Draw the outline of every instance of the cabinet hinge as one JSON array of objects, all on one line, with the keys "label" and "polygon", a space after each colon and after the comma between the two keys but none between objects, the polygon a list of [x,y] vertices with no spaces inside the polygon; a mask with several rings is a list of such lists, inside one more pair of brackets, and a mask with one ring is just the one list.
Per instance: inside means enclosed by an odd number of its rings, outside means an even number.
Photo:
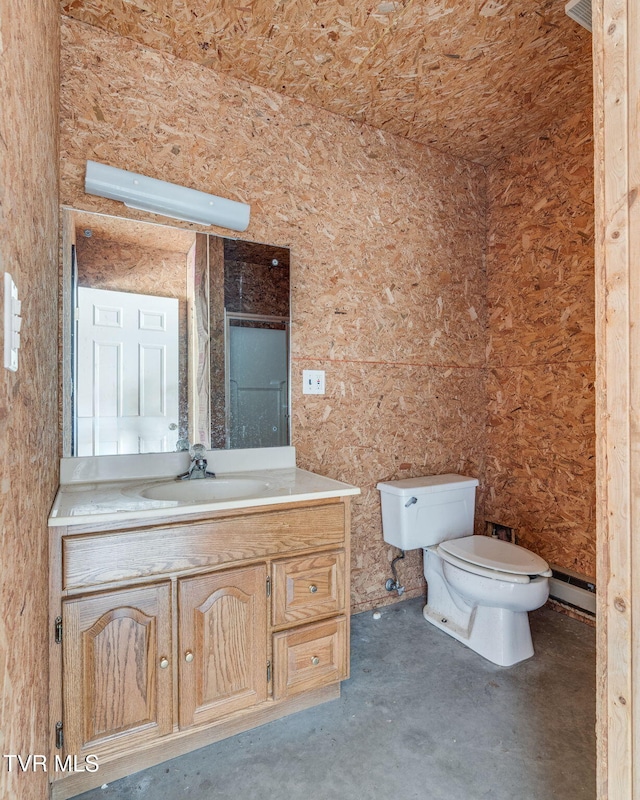
[{"label": "cabinet hinge", "polygon": [[57,749],[62,749],[64,745],[63,724],[61,721],[57,721],[55,728],[55,745]]},{"label": "cabinet hinge", "polygon": [[267,597],[271,597],[271,578],[267,576],[266,581],[266,593]]},{"label": "cabinet hinge", "polygon": [[62,622],[62,617],[58,616],[55,620],[55,643],[62,644],[62,633],[63,629]]},{"label": "cabinet hinge", "polygon": [[272,670],[271,665],[271,661],[267,661],[267,683],[271,682],[271,672]]}]

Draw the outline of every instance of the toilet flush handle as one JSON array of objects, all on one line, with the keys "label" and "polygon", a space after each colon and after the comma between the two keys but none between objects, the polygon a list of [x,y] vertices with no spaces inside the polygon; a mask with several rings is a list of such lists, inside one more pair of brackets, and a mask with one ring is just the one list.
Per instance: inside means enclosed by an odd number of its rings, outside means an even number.
[{"label": "toilet flush handle", "polygon": [[413,496],[405,503],[405,507],[408,508],[412,505],[416,503],[417,503],[417,498],[414,496]]}]

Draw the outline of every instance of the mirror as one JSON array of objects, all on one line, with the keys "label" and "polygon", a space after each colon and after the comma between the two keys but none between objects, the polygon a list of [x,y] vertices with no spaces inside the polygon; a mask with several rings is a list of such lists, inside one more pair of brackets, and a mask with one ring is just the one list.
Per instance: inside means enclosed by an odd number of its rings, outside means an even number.
[{"label": "mirror", "polygon": [[281,446],[290,443],[289,336],[290,313],[289,248],[224,238],[191,230],[70,209],[63,209],[63,455],[76,456],[166,452],[184,448],[187,442],[200,442],[212,449]]}]

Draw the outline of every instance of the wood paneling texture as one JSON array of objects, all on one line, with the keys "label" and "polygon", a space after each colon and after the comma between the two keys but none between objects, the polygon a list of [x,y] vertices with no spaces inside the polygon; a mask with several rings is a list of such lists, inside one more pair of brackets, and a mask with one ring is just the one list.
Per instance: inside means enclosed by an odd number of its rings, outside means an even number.
[{"label": "wood paneling texture", "polygon": [[295,3],[260,0],[242,4],[208,0],[165,0],[149,3],[108,0],[61,0],[62,9],[74,17],[143,44],[345,116],[486,165],[506,152],[519,152],[539,132],[591,100],[590,73],[582,68],[589,57],[591,44],[588,32],[564,15],[564,0],[440,0],[436,2],[348,0],[299,0]]},{"label": "wood paneling texture", "polygon": [[[47,650],[48,588],[47,517],[57,486],[58,407],[57,403],[58,163],[58,130],[59,34],[58,7],[54,0],[26,0],[18,5],[12,0],[0,0],[0,203],[0,272],[9,271],[17,284],[22,302],[23,321],[18,373],[2,370],[0,377],[0,541],[2,560],[0,584],[0,742],[3,754],[45,754],[49,751]],[[0,797],[18,800],[39,800],[46,795],[47,775],[41,771],[24,773],[7,770],[6,765],[0,771]]]},{"label": "wood paneling texture", "polygon": [[[353,603],[362,608],[391,600],[383,588],[393,550],[382,541],[377,480],[457,470],[481,477],[486,406],[482,371],[485,357],[485,173],[481,167],[186,62],[71,20],[63,21],[63,80],[61,144],[61,190],[64,204],[143,219],[150,217],[108,200],[83,194],[84,169],[87,157],[252,204],[251,223],[243,238],[291,247],[292,276],[293,438],[300,466],[361,486],[364,494],[354,500]],[[302,368],[327,369],[327,396],[303,396],[300,392]],[[421,592],[423,568],[415,552],[400,569],[408,588]]]},{"label": "wood paneling texture", "polygon": [[598,800],[627,800],[640,796],[639,744],[640,714],[640,588],[638,580],[640,573],[640,431],[637,400],[640,395],[640,201],[640,48],[640,7],[630,0],[599,0],[594,9],[596,188],[596,289],[598,468],[598,615],[597,714]]},{"label": "wood paneling texture", "polygon": [[152,223],[88,212],[76,211],[72,214],[77,238],[81,237],[86,229],[90,229],[93,236],[101,239],[124,244],[176,253],[187,253],[195,240],[193,232],[167,225],[168,220],[163,217],[158,217],[158,221]]},{"label": "wood paneling texture", "polygon": [[486,473],[487,492],[485,518],[514,527],[519,541],[552,562],[594,577],[595,573],[595,442],[593,199],[593,153],[591,107],[587,106],[534,142],[522,154],[499,161],[488,169],[488,232],[487,287],[489,323],[487,389],[489,408]]},{"label": "wood paneling texture", "polygon": [[182,252],[171,251],[153,247],[142,246],[105,239],[95,234],[89,238],[76,231],[76,248],[78,263],[78,282],[80,286],[89,286],[93,288],[151,295],[176,297],[183,302],[186,302],[187,266],[187,254],[189,246]]},{"label": "wood paneling texture", "polygon": [[[363,495],[353,498],[351,604],[358,611],[396,598],[383,590],[386,578],[390,577],[390,560],[399,552],[383,542],[379,494],[375,487],[378,481],[432,474],[458,473],[473,476],[482,476],[484,467],[486,409],[485,405],[484,369],[464,368],[321,360],[296,361],[293,371],[293,427],[299,465],[360,486]],[[398,568],[401,579],[410,594],[423,592],[422,551],[410,551]],[[328,389],[326,396],[304,396],[300,393],[302,369],[325,369]],[[479,492],[476,515],[479,525],[483,519],[483,496]]]}]

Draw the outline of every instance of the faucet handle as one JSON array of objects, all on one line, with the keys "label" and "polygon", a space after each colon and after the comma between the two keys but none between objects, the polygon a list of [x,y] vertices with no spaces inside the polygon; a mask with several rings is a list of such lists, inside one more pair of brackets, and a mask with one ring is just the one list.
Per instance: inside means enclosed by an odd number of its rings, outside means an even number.
[{"label": "faucet handle", "polygon": [[185,438],[179,438],[176,443],[176,452],[181,452],[188,451],[190,447],[189,439]]},{"label": "faucet handle", "polygon": [[189,450],[190,455],[193,460],[200,460],[205,458],[206,452],[206,447],[200,443],[192,444]]}]

